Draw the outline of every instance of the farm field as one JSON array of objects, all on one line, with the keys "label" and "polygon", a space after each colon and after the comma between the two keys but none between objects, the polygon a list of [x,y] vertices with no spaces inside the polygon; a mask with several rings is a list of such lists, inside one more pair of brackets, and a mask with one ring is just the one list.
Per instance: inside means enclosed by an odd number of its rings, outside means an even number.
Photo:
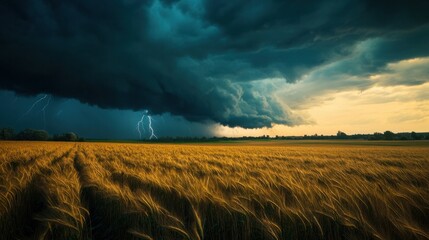
[{"label": "farm field", "polygon": [[238,239],[429,239],[429,142],[308,141],[265,141],[203,144],[76,143],[54,142],[0,142],[0,239]]}]

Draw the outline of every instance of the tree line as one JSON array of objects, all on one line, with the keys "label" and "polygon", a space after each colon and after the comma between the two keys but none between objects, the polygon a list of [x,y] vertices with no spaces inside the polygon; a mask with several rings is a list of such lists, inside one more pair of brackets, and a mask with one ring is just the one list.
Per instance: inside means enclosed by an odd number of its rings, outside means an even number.
[{"label": "tree line", "polygon": [[30,129],[25,129],[15,134],[15,130],[11,128],[1,128],[0,131],[0,140],[20,140],[43,141],[50,141],[48,140],[55,141],[83,141],[84,139],[79,137],[78,135],[72,132],[65,133],[61,134],[56,134],[51,136],[48,132],[44,130]]},{"label": "tree line", "polygon": [[[268,135],[256,136],[228,137],[160,137],[159,139],[147,140],[139,140],[142,141],[169,142],[214,142],[234,140],[264,140],[268,139],[275,140],[273,139],[284,140],[307,140],[305,139],[318,140],[329,139],[333,140],[338,139],[385,140],[429,140],[429,133],[404,132],[400,133],[395,133],[391,131],[385,131],[384,133],[378,132],[371,134],[357,134],[349,135],[342,131],[338,131],[336,135],[320,135],[316,134],[312,135],[296,136],[278,136],[280,135],[272,136]],[[0,140],[22,140],[45,141],[84,141],[85,139],[72,132],[60,134],[50,135],[46,130],[25,129],[17,133],[11,128],[0,128]]]},{"label": "tree line", "polygon": [[[336,135],[316,135],[318,134],[312,135],[305,135],[302,137],[297,137],[303,139],[352,139],[375,140],[429,140],[429,133],[417,133],[413,131],[411,132],[407,132],[395,133],[391,131],[386,131],[382,133],[380,132],[375,132],[372,134],[355,134],[349,135],[342,131],[338,131]],[[283,137],[286,139],[290,139],[290,137]]]},{"label": "tree line", "polygon": [[341,139],[360,140],[429,140],[429,132],[425,133],[408,132],[398,133],[394,133],[391,131],[385,131],[384,133],[376,132],[372,134],[355,134],[349,135],[342,131],[338,131],[336,135],[320,135],[316,134],[312,135],[296,136],[282,136],[278,135],[272,136],[268,135],[254,136],[230,137],[182,137],[178,136],[174,137],[169,136],[151,140],[139,140],[142,141],[169,142],[218,142],[229,141],[252,140],[337,140]]}]

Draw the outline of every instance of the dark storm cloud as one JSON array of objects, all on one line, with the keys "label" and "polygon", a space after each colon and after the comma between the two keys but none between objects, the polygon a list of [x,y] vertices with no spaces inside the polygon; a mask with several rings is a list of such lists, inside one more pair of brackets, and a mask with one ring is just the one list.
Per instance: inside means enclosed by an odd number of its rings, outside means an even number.
[{"label": "dark storm cloud", "polygon": [[429,2],[421,0],[401,1],[284,1],[229,0],[203,1],[184,0],[142,1],[133,0],[99,1],[67,0],[61,1],[39,0],[27,0],[17,1],[7,0],[0,3],[0,87],[24,94],[48,93],[57,96],[75,99],[104,108],[113,108],[139,110],[148,109],[155,113],[169,112],[192,121],[212,121],[231,126],[240,126],[248,128],[270,126],[274,123],[293,125],[303,123],[302,119],[285,110],[273,94],[276,89],[271,87],[272,78],[279,78],[289,82],[294,82],[308,72],[331,63],[349,59],[359,44],[369,39],[382,39],[386,44],[367,48],[357,62],[358,66],[347,68],[347,60],[338,71],[350,70],[359,76],[379,71],[389,62],[410,58],[429,55],[427,26]]},{"label": "dark storm cloud", "polygon": [[[36,100],[42,98],[42,94],[35,97],[28,97],[16,96],[13,92],[0,90],[0,112],[8,114],[2,114],[0,121],[0,128],[5,127],[11,127],[17,132],[27,128],[40,129],[44,129],[53,135],[71,131],[84,138],[113,139],[139,139],[140,136],[136,128],[136,124],[142,118],[142,113],[129,110],[121,110],[103,109],[85,104],[80,103],[76,100],[51,97],[47,106],[47,99],[41,101],[30,110],[30,108]],[[152,116],[152,127],[159,138],[176,136],[189,137],[204,136],[208,137],[215,136],[214,126],[205,124],[188,122],[183,117],[173,116],[167,114]],[[148,139],[150,135],[148,127],[147,117],[141,126],[142,135],[142,139]],[[41,111],[44,107],[45,111]]]}]

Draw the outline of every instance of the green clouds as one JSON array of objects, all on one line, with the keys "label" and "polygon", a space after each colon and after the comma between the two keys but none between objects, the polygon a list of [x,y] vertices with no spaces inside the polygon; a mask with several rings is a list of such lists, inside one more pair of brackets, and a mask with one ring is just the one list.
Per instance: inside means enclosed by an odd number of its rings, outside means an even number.
[{"label": "green clouds", "polygon": [[[0,87],[24,94],[36,94],[43,92],[62,97],[71,98],[104,108],[140,110],[149,108],[154,114],[169,113],[197,122],[214,122],[233,127],[257,128],[277,124],[296,125],[306,122],[304,118],[293,114],[290,108],[302,108],[306,98],[332,91],[351,89],[365,89],[374,84],[368,76],[388,73],[390,64],[406,59],[429,56],[427,45],[429,16],[425,11],[429,6],[428,1],[340,1],[281,1],[205,0],[139,1],[135,0],[95,1],[67,0],[59,2],[43,0],[29,0],[17,1],[7,0],[0,4],[0,41],[2,45],[0,56]],[[407,80],[399,77],[383,81],[386,85],[423,83],[427,79],[417,78]],[[288,91],[290,83],[305,87],[295,91]],[[408,69],[404,74],[410,74],[416,71]]]}]

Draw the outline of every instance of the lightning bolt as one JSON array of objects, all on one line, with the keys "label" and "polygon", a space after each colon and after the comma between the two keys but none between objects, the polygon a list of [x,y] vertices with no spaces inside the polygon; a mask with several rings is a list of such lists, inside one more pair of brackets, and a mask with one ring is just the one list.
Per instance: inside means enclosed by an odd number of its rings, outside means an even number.
[{"label": "lightning bolt", "polygon": [[157,137],[154,133],[154,129],[152,127],[152,119],[150,115],[148,115],[148,121],[149,119],[148,125],[151,132],[151,134],[149,138],[150,139],[152,139],[154,136],[157,140]]},{"label": "lightning bolt", "polygon": [[50,102],[51,98],[51,97],[50,95],[46,103],[43,107],[41,111],[42,111],[43,115],[43,119],[44,129],[46,129],[46,111],[45,111]]},{"label": "lightning bolt", "polygon": [[47,95],[46,93],[45,95],[34,102],[31,106],[23,115],[24,116],[28,114],[37,104],[45,99],[46,99]]},{"label": "lightning bolt", "polygon": [[142,135],[140,129],[140,124],[142,127],[143,131],[145,131],[143,124],[144,119],[145,115],[146,114],[143,114],[140,120],[140,121],[137,122],[137,127],[136,127],[139,134],[139,139],[143,138],[142,137]]},{"label": "lightning bolt", "polygon": [[33,110],[35,106],[42,102],[46,99],[47,99],[45,103],[41,109],[41,111],[43,114],[43,127],[45,130],[46,126],[46,109],[48,106],[51,100],[51,96],[47,97],[49,96],[46,94],[43,95],[43,96],[39,98],[35,101],[33,103],[27,111],[22,115],[20,119],[27,115]]},{"label": "lightning bolt", "polygon": [[139,135],[139,139],[142,139],[142,133],[140,129],[141,127],[143,131],[143,133],[145,133],[144,120],[146,116],[148,120],[148,127],[151,134],[149,137],[149,139],[158,138],[155,134],[152,125],[152,117],[149,115],[147,110],[145,110],[141,118],[137,123],[136,128]]}]

